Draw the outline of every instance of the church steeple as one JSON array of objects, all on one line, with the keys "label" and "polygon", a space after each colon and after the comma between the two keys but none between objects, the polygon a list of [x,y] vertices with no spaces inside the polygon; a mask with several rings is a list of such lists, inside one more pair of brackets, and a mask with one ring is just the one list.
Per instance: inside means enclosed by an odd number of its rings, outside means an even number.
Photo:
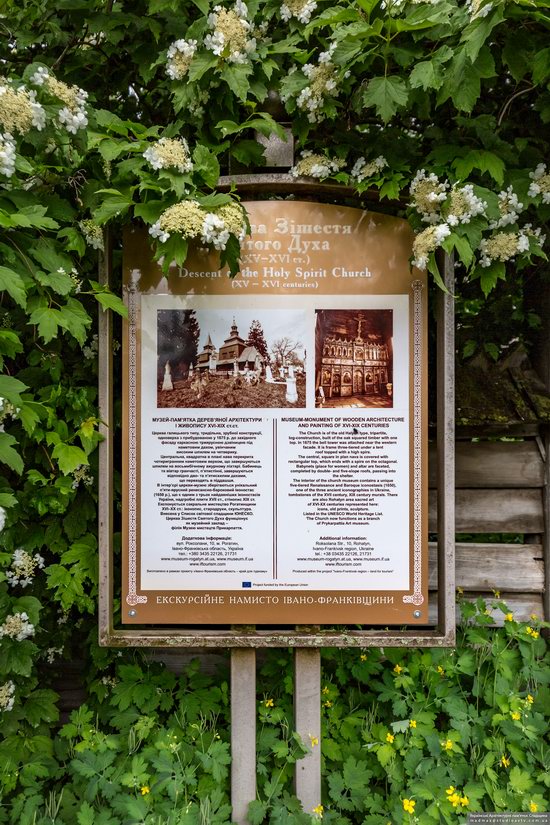
[{"label": "church steeple", "polygon": [[238,337],[238,330],[235,319],[234,317],[230,332],[230,337]]}]

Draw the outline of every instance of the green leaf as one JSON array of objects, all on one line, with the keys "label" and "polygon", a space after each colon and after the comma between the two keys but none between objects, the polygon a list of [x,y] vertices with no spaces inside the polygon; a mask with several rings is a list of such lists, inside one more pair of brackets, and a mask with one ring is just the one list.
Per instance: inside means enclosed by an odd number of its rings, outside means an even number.
[{"label": "green leaf", "polygon": [[4,266],[0,266],[0,291],[7,291],[11,298],[22,308],[26,308],[26,293],[23,281],[20,275],[16,272]]},{"label": "green leaf", "polygon": [[246,100],[250,85],[249,76],[252,70],[250,66],[246,64],[237,64],[226,68],[222,76],[233,93],[242,101]]},{"label": "green leaf", "polygon": [[122,299],[100,284],[94,281],[90,281],[95,297],[104,309],[110,309],[125,318],[128,318],[128,311]]},{"label": "green leaf", "polygon": [[220,168],[219,163],[214,153],[210,152],[206,146],[198,144],[193,153],[193,157],[195,164],[196,171],[202,176],[208,186],[214,188],[217,184],[220,173]]},{"label": "green leaf", "polygon": [[60,323],[60,312],[56,309],[52,309],[46,305],[42,305],[33,311],[29,318],[29,323],[37,326],[40,337],[47,343],[55,337]]},{"label": "green leaf", "polygon": [[66,296],[73,290],[75,285],[69,274],[65,271],[51,271],[47,274],[39,270],[34,273],[36,281],[42,285],[42,286],[50,288],[55,292],[61,295]]},{"label": "green leaf", "polygon": [[158,220],[161,214],[167,207],[166,201],[162,200],[155,200],[142,203],[136,204],[134,208],[134,215],[143,219],[148,224],[153,224]]},{"label": "green leaf", "polygon": [[70,272],[72,268],[73,263],[70,257],[64,253],[58,251],[50,241],[41,240],[29,249],[30,255],[47,271],[53,273],[60,269]]},{"label": "green leaf", "polygon": [[187,77],[190,84],[199,81],[206,72],[211,68],[217,65],[219,58],[210,51],[204,51],[198,53],[194,56],[189,69]]},{"label": "green leaf", "polygon": [[500,187],[503,184],[505,171],[505,162],[491,151],[476,149],[468,152],[464,158],[458,158],[454,161],[453,165],[457,175],[461,180],[467,180],[473,169],[477,169],[490,175]]},{"label": "green leaf", "polygon": [[38,726],[42,721],[47,722],[53,722],[58,720],[59,716],[59,712],[56,706],[58,699],[58,694],[53,691],[44,689],[34,691],[29,694],[24,704],[25,719],[34,727]]},{"label": "green leaf", "polygon": [[22,473],[24,468],[23,461],[20,455],[12,446],[18,442],[14,437],[4,432],[0,432],[0,462],[5,464],[18,474]]},{"label": "green leaf", "polygon": [[382,118],[384,122],[388,122],[396,112],[398,108],[406,104],[408,97],[408,93],[405,82],[402,78],[394,76],[387,77],[379,77],[371,79],[366,90],[363,95],[363,105],[367,107],[375,106],[378,115]]},{"label": "green leaf", "polygon": [[411,73],[409,79],[410,87],[415,88],[421,87],[425,91],[429,89],[439,89],[443,81],[436,71],[436,64],[432,61],[423,61],[416,64]]},{"label": "green leaf", "polygon": [[84,801],[81,806],[77,814],[77,821],[78,825],[95,825],[96,819],[95,811],[92,807],[88,802]]},{"label": "green leaf", "polygon": [[59,318],[58,322],[60,326],[72,334],[75,339],[81,344],[84,344],[87,334],[87,329],[91,324],[91,319],[80,302],[70,297],[65,306],[59,310]]},{"label": "green leaf", "polygon": [[60,442],[53,448],[52,456],[57,462],[62,473],[65,475],[72,473],[77,467],[89,464],[87,454],[81,448]]},{"label": "green leaf", "polygon": [[262,825],[267,813],[267,804],[259,800],[255,800],[249,803],[247,817],[250,825]]},{"label": "green leaf", "polygon": [[528,791],[533,786],[533,781],[528,773],[521,770],[518,766],[514,766],[510,771],[509,780],[509,784],[513,791],[522,794]]},{"label": "green leaf", "polygon": [[19,380],[7,375],[0,375],[0,398],[5,398],[13,404],[13,405],[18,406],[22,403],[21,400],[20,393],[29,388],[28,386]]},{"label": "green leaf", "polygon": [[93,211],[93,218],[100,226],[115,217],[119,217],[125,214],[133,203],[132,199],[118,190],[97,190],[96,195],[105,195],[98,208]]}]

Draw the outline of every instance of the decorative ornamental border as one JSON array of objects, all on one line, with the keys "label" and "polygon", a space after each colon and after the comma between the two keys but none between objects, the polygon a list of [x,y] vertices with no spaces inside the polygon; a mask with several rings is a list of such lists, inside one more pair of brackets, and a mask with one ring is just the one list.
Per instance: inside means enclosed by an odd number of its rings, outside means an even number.
[{"label": "decorative ornamental border", "polygon": [[128,288],[128,463],[128,594],[126,598],[127,604],[131,606],[147,603],[147,596],[139,595],[137,591],[137,473],[138,465],[137,424],[137,322],[139,303],[139,297],[137,287],[133,277]]},{"label": "decorative ornamental border", "polygon": [[411,285],[413,292],[413,594],[403,596],[403,602],[421,606],[424,601],[421,586],[422,524],[422,490],[421,486],[422,478],[422,341],[423,337],[422,316],[422,297],[423,283],[419,280],[414,280]]}]

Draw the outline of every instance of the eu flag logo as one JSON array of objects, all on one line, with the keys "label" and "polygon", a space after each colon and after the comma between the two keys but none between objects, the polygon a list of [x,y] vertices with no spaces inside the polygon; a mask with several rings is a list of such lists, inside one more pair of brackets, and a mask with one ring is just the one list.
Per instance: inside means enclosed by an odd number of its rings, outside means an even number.
[{"label": "eu flag logo", "polygon": [[250,588],[252,587],[252,583],[249,581],[245,581],[247,582],[242,582],[242,588]]}]

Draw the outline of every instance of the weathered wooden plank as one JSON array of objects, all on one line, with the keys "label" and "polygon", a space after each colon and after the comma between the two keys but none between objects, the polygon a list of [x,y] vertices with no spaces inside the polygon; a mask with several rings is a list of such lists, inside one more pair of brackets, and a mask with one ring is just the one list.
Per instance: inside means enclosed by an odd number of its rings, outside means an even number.
[{"label": "weathered wooden plank", "polygon": [[[543,607],[542,594],[522,594],[501,592],[500,600],[505,603],[518,621],[528,621],[533,613],[542,618],[543,613]],[[492,592],[480,592],[478,593],[468,593],[467,598],[471,600],[478,596],[483,597],[487,603],[487,607],[493,616],[495,625],[500,626],[504,625],[504,614],[499,610],[492,609],[492,606],[495,602],[495,598]],[[437,615],[437,593],[430,593],[429,602],[429,614],[430,622],[435,623]],[[460,612],[457,607],[457,621],[460,621]]]},{"label": "weathered wooden plank", "polygon": [[255,650],[232,649],[231,654],[231,785],[232,821],[240,825],[248,825],[247,814],[249,803],[256,798],[256,655]]},{"label": "weathered wooden plank", "polygon": [[[544,483],[544,466],[539,448],[533,439],[519,442],[457,442],[455,447],[456,467],[455,483],[457,488],[541,488]],[[436,466],[437,456],[435,443],[430,443],[429,448],[429,486],[433,488],[437,487]]]},{"label": "weathered wooden plank", "polygon": [[438,585],[438,628],[452,644],[455,639],[456,626],[454,597],[455,585],[455,567],[454,563],[456,503],[455,476],[455,410],[456,406],[455,389],[455,338],[454,293],[455,281],[454,258],[452,254],[445,254],[443,260],[443,277],[445,290],[438,290],[436,305],[437,333],[437,352],[436,365],[437,387],[437,430],[436,437],[437,459],[437,506],[437,554],[439,566]]},{"label": "weathered wooden plank", "polygon": [[163,662],[169,670],[180,675],[193,659],[199,659],[201,663],[201,670],[209,675],[214,675],[218,672],[220,668],[229,664],[229,657],[227,652],[212,653],[211,651],[196,649],[189,651],[178,649],[172,650],[151,648],[145,653],[147,661]]},{"label": "weathered wooden plank", "polygon": [[[475,489],[456,490],[456,533],[543,533],[544,529],[542,489],[491,489],[487,490]],[[437,528],[435,491],[430,491],[429,502],[429,532],[436,532]]]},{"label": "weathered wooden plank", "polygon": [[295,779],[296,795],[300,800],[305,811],[309,813],[321,803],[321,676],[320,650],[315,650],[297,648],[295,652],[295,674],[294,697],[295,728],[303,741],[311,750],[309,754],[295,763]]},{"label": "weathered wooden plank", "polygon": [[[541,544],[464,544],[456,544],[456,584],[467,590],[498,590],[519,593],[541,593],[544,586],[544,567]],[[430,543],[429,548],[430,567],[429,586],[434,591],[437,587],[437,552],[435,544]]]}]

